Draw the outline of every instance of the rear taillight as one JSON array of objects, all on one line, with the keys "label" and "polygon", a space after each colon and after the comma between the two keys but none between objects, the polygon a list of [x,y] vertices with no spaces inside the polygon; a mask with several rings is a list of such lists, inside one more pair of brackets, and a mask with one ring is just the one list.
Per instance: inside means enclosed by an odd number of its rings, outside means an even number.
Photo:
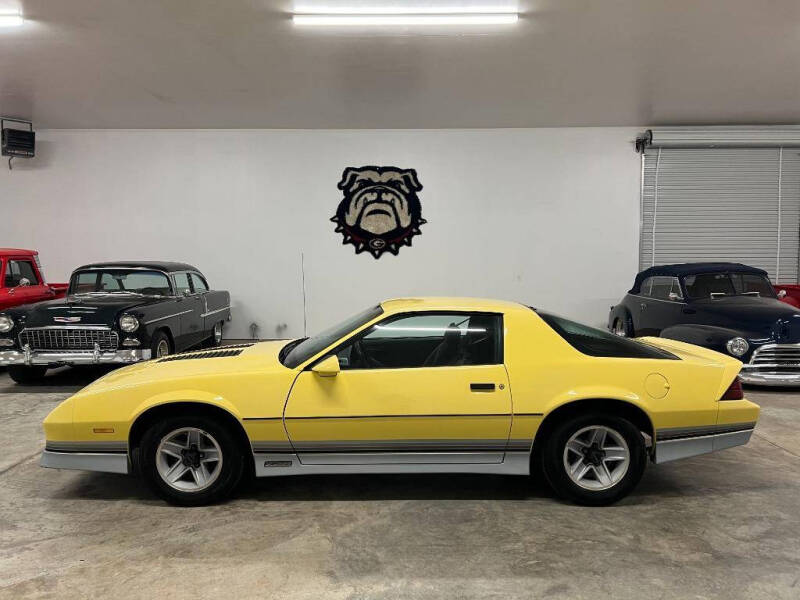
[{"label": "rear taillight", "polygon": [[721,398],[721,400],[739,400],[744,398],[741,382],[738,376],[737,376],[730,385],[726,391]]}]

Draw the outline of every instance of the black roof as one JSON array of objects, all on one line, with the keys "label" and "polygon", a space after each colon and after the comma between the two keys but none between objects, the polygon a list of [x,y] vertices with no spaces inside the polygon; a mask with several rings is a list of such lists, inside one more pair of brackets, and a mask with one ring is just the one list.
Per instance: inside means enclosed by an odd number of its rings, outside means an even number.
[{"label": "black roof", "polygon": [[197,268],[185,263],[173,262],[151,261],[121,261],[117,262],[112,262],[94,263],[81,266],[74,270],[80,270],[104,268],[141,268],[150,269],[168,272],[185,271],[195,271],[200,272]]},{"label": "black roof", "polygon": [[634,284],[629,293],[639,293],[641,284],[646,278],[653,276],[671,276],[676,277],[703,273],[720,272],[747,272],[767,276],[767,272],[761,269],[745,265],[740,263],[724,262],[700,262],[696,263],[686,263],[654,266],[644,270],[637,274]]}]

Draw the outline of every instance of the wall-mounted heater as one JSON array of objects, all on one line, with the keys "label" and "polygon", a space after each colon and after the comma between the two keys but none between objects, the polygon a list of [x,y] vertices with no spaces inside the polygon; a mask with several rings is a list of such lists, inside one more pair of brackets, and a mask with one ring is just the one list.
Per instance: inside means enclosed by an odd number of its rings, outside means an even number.
[{"label": "wall-mounted heater", "polygon": [[[11,169],[11,162],[14,157],[31,158],[35,156],[35,133],[32,128],[32,122],[23,120],[3,117],[0,120],[0,153],[4,156],[9,156],[9,169]],[[16,127],[7,127],[7,124],[13,124],[27,126],[27,130]]]}]

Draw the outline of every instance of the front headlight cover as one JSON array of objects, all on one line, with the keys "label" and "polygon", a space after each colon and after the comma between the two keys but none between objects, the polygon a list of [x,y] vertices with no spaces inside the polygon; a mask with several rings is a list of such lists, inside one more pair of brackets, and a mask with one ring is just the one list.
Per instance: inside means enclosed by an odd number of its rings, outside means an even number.
[{"label": "front headlight cover", "polygon": [[4,314],[0,314],[0,333],[6,333],[12,330],[14,326],[14,321],[9,316]]},{"label": "front headlight cover", "polygon": [[133,332],[137,330],[139,326],[139,321],[135,316],[126,314],[121,316],[119,320],[119,325],[120,329],[124,332],[129,333]]},{"label": "front headlight cover", "polygon": [[744,338],[740,337],[734,337],[727,342],[726,346],[729,353],[734,356],[739,357],[743,356],[749,349],[749,344]]}]

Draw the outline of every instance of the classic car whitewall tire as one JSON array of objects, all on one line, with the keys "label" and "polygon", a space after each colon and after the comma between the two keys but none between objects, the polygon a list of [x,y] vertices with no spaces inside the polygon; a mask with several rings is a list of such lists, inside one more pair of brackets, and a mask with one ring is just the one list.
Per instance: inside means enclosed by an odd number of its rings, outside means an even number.
[{"label": "classic car whitewall tire", "polygon": [[170,417],[150,427],[143,435],[141,449],[141,473],[155,493],[172,504],[187,506],[198,506],[217,502],[229,496],[240,481],[244,468],[244,459],[235,438],[225,426],[203,416],[191,417]]},{"label": "classic car whitewall tire", "polygon": [[640,480],[646,464],[646,449],[643,438],[637,427],[625,419],[613,415],[593,413],[572,418],[556,426],[545,442],[543,461],[545,476],[557,494],[579,504],[597,506],[612,504],[630,493]]},{"label": "classic car whitewall tire", "polygon": [[633,337],[633,332],[629,317],[626,316],[622,318],[615,318],[612,329],[612,333],[621,337]]},{"label": "classic car whitewall tire", "polygon": [[172,353],[173,349],[168,336],[162,331],[158,331],[153,337],[151,343],[151,357],[155,359],[161,358],[167,356]]}]

